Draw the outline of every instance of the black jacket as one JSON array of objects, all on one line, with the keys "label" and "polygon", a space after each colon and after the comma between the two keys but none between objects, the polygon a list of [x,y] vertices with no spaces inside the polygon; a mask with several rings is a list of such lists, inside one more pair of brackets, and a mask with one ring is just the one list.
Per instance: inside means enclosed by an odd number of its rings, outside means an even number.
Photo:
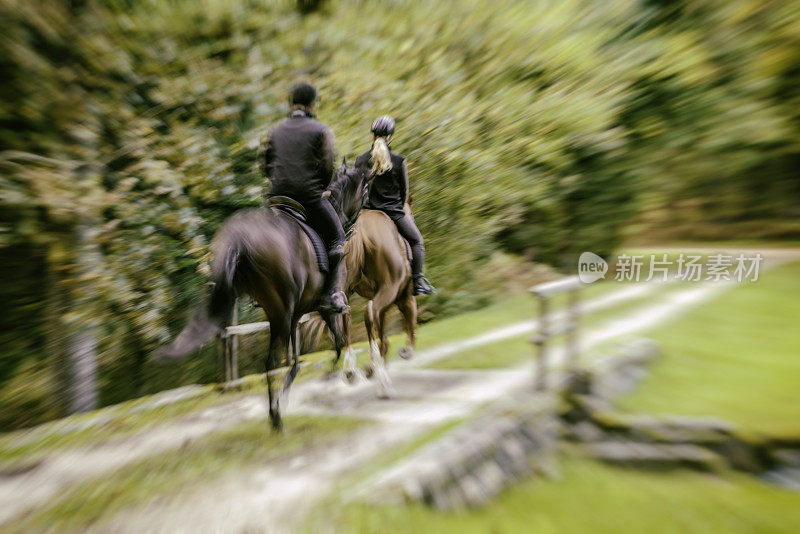
[{"label": "black jacket", "polygon": [[[405,157],[390,151],[392,169],[382,174],[374,176],[370,188],[369,197],[364,207],[379,210],[386,212],[392,219],[404,216],[403,206],[407,199],[409,189],[406,162]],[[357,157],[355,166],[371,170],[372,166],[371,149]]]},{"label": "black jacket", "polygon": [[263,168],[266,175],[271,181],[270,195],[279,195],[291,197],[301,202],[318,200],[331,181],[333,176],[335,148],[333,134],[327,126],[304,112],[296,109],[287,119],[282,121],[272,129],[267,140],[263,155]]}]

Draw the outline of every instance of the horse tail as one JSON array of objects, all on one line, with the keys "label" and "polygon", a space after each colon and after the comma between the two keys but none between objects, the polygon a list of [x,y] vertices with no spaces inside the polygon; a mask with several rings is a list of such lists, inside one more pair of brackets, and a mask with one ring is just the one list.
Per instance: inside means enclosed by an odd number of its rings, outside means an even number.
[{"label": "horse tail", "polygon": [[237,216],[224,225],[212,243],[213,260],[212,265],[212,279],[213,287],[207,307],[198,313],[170,345],[158,349],[154,356],[159,359],[175,359],[183,357],[199,349],[214,336],[223,334],[230,320],[237,296],[243,291],[245,271],[252,266],[253,246],[251,236],[252,230],[248,222]]},{"label": "horse tail", "polygon": [[326,324],[323,318],[317,312],[313,312],[306,321],[300,324],[298,328],[301,343],[299,348],[300,354],[316,350],[320,343],[325,332]]},{"label": "horse tail", "polygon": [[155,353],[155,357],[159,359],[175,359],[183,357],[198,350],[210,339],[214,336],[223,334],[228,323],[236,300],[236,295],[231,285],[223,278],[215,278],[211,295],[207,308],[199,312],[170,345],[158,349]]}]

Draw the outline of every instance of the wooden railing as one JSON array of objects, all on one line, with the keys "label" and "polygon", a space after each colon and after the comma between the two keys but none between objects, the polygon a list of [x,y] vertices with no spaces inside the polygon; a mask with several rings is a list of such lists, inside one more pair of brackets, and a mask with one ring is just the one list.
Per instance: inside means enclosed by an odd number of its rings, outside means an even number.
[{"label": "wooden railing", "polygon": [[[239,343],[238,336],[264,331],[269,331],[270,327],[270,323],[266,321],[243,324],[238,324],[238,301],[234,306],[231,325],[227,327],[224,334],[219,337],[219,343],[221,344],[222,352],[223,365],[225,369],[225,381],[227,385],[239,379],[238,353]],[[299,328],[295,335],[294,346],[299,348],[300,344],[299,333]],[[301,317],[298,324],[302,324],[308,321],[311,316],[307,314]],[[266,346],[264,346],[264,355],[268,350]]]},{"label": "wooden railing", "polygon": [[[531,340],[537,347],[535,385],[536,390],[544,390],[547,385],[547,372],[549,349],[549,343],[553,337],[565,335],[567,339],[565,367],[568,373],[576,368],[578,357],[578,343],[577,334],[579,315],[579,290],[583,285],[576,275],[555,281],[543,283],[529,288],[539,301],[539,331]],[[269,322],[258,322],[238,325],[238,307],[234,306],[232,324],[226,328],[225,334],[220,336],[225,372],[225,380],[228,384],[239,379],[238,360],[238,336],[270,330]],[[569,293],[565,319],[554,326],[550,303],[552,298],[563,293]],[[299,324],[306,322],[311,316],[307,314],[300,318]],[[300,347],[299,339],[295,338],[295,346]],[[295,335],[299,337],[299,329]]]}]

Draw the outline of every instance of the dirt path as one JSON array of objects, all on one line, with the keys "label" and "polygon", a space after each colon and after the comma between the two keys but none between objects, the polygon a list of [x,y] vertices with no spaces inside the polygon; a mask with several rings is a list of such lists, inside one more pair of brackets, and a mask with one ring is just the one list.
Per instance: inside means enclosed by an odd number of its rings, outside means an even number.
[{"label": "dirt path", "polygon": [[[62,488],[69,487],[81,481],[110,472],[150,455],[179,447],[188,441],[199,438],[210,433],[224,430],[242,422],[266,417],[266,407],[260,395],[219,404],[188,416],[150,429],[134,436],[116,439],[90,448],[81,448],[50,456],[33,469],[19,475],[0,478],[0,525],[56,495]],[[411,360],[400,360],[392,364],[392,372],[420,367],[464,350],[522,334],[537,327],[537,321],[525,321],[461,341],[444,344],[419,353]],[[337,395],[360,395],[365,404],[374,401],[373,384],[361,383],[351,388],[338,381],[327,382],[316,380],[297,384],[292,391],[285,413],[295,413],[295,406],[304,405],[297,413],[314,413],[314,403],[302,400],[320,395],[334,404]],[[599,310],[655,292],[655,284],[637,284],[588,301],[585,305],[586,310]]]},{"label": "dirt path", "polygon": [[45,502],[64,488],[71,486],[84,480],[111,472],[142,458],[178,447],[187,442],[213,432],[223,430],[246,420],[263,417],[264,405],[255,398],[244,397],[231,402],[227,402],[205,409],[171,424],[157,426],[141,433],[113,440],[101,445],[64,451],[48,456],[40,465],[20,475],[0,477],[0,525],[40,503]]},{"label": "dirt path", "polygon": [[[376,401],[374,385],[366,382],[350,387],[336,381],[328,383],[314,382],[295,394],[287,409],[292,413],[344,415],[375,418],[376,424],[323,449],[308,452],[289,464],[271,465],[244,473],[236,473],[210,487],[200,487],[173,500],[125,514],[100,531],[127,532],[157,531],[170,532],[257,532],[290,529],[302,519],[318,499],[334,489],[337,481],[386,450],[420,437],[427,431],[471,414],[486,404],[532,386],[534,378],[530,363],[512,369],[492,370],[449,370],[411,369],[391,370],[397,393],[391,400]],[[587,348],[614,337],[636,333],[663,323],[734,284],[699,284],[686,289],[678,289],[662,303],[642,306],[623,318],[593,328],[584,334],[582,347]],[[552,365],[559,365],[564,359],[564,350],[553,350]]]},{"label": "dirt path", "polygon": [[[337,479],[387,449],[415,439],[428,430],[468,414],[515,389],[530,387],[534,377],[530,364],[507,370],[461,371],[416,369],[457,352],[527,333],[537,327],[537,321],[526,321],[418,353],[413,360],[392,362],[390,370],[398,394],[390,400],[378,402],[372,382],[347,386],[338,381],[308,381],[295,386],[285,410],[292,414],[336,414],[375,419],[377,423],[325,449],[313,450],[280,465],[269,465],[243,473],[233,473],[211,485],[191,489],[172,500],[120,515],[107,530],[117,532],[163,531],[176,532],[264,530],[263,524],[290,526],[315,499],[329,492]],[[248,420],[267,417],[263,396],[255,396],[224,403],[125,439],[62,454],[21,475],[0,479],[0,524],[40,504],[77,482],[107,473],[145,457]],[[735,284],[727,283],[700,283],[669,291],[660,302],[642,306],[616,320],[582,333],[581,345],[583,349],[615,337],[640,332],[664,322]],[[627,285],[583,304],[584,313],[594,312],[657,292],[658,283]],[[800,251],[785,251],[769,256],[772,265],[800,257]],[[553,350],[551,365],[559,365],[564,353]]]}]

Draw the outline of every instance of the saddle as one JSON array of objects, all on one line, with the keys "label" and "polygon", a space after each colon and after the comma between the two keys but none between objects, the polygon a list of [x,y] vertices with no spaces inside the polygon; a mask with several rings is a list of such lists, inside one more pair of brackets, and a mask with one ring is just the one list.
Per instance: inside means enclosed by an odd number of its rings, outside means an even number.
[{"label": "saddle", "polygon": [[326,274],[329,270],[329,262],[327,250],[323,241],[317,232],[308,224],[306,211],[300,203],[289,197],[281,196],[272,196],[267,199],[267,206],[293,219],[308,237],[313,246],[315,253],[319,270]]}]

